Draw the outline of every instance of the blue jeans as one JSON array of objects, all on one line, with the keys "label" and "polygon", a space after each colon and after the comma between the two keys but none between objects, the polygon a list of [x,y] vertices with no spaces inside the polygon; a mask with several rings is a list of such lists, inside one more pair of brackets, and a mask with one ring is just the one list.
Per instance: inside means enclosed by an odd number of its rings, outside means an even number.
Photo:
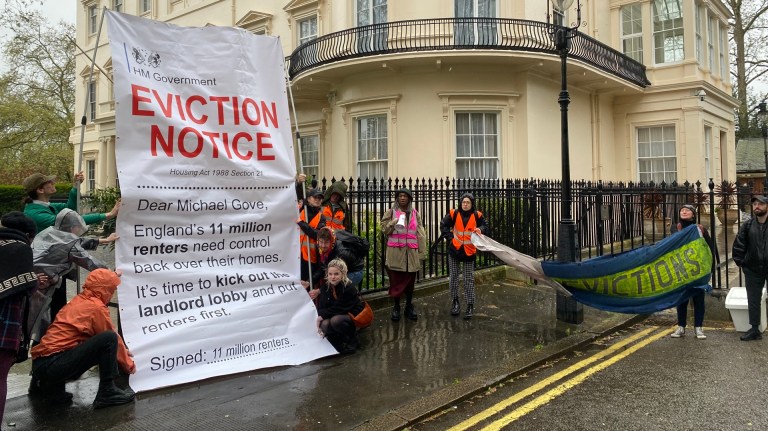
[{"label": "blue jeans", "polygon": [[353,286],[359,288],[359,284],[360,284],[363,278],[363,275],[364,271],[360,271],[348,273],[348,277],[351,281]]},{"label": "blue jeans", "polygon": [[[693,303],[694,313],[694,327],[702,327],[705,313],[705,304],[704,291],[698,288],[698,293],[694,294],[690,299]],[[684,327],[686,326],[687,312],[689,301],[687,300],[677,306],[678,325]]]}]

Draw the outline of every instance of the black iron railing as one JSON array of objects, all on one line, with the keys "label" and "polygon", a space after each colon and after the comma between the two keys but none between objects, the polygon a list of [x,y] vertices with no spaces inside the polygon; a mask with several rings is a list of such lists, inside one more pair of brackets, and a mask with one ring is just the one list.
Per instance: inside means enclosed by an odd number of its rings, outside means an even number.
[{"label": "black iron railing", "polygon": [[[552,35],[558,26],[536,21],[495,18],[441,18],[390,22],[352,28],[325,35],[301,45],[290,56],[289,75],[291,79],[303,72],[324,65],[348,59],[385,54],[426,51],[482,49],[486,50],[527,51],[558,55]],[[620,52],[582,33],[578,33],[571,41],[571,49],[567,55],[641,87],[650,85],[645,72],[645,66]]]},{"label": "black iron railing", "polygon": [[[490,228],[488,235],[497,241],[534,257],[550,260],[555,259],[560,212],[560,182],[549,180],[480,180],[443,178],[435,179],[380,179],[368,180],[342,179],[349,187],[347,199],[352,212],[354,232],[370,241],[371,247],[366,263],[366,276],[360,288],[365,292],[381,290],[387,287],[384,257],[386,240],[380,234],[379,224],[382,214],[394,204],[396,191],[402,187],[410,188],[414,197],[414,204],[425,222],[430,246],[440,237],[439,223],[451,208],[457,208],[460,196],[465,192],[472,193]],[[609,254],[616,254],[658,241],[675,231],[680,206],[694,202],[699,208],[699,222],[710,229],[721,257],[712,284],[725,287],[734,273],[728,274],[729,251],[739,225],[750,212],[751,186],[734,188],[728,197],[711,185],[689,183],[677,184],[609,183],[573,182],[573,214],[577,224],[577,245],[582,259]],[[444,242],[433,249],[419,273],[419,281],[445,277],[448,271]],[[477,268],[493,267],[501,264],[493,255],[481,253],[477,261]],[[322,179],[319,185],[324,189],[337,180]]]}]

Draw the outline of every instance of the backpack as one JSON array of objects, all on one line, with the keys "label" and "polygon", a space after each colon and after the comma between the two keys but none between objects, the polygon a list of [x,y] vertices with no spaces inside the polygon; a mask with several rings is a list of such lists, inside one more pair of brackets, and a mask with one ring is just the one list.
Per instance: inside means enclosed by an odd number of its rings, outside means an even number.
[{"label": "backpack", "polygon": [[370,244],[366,239],[343,230],[338,230],[334,232],[337,241],[342,243],[343,247],[360,256],[367,256],[370,248]]}]

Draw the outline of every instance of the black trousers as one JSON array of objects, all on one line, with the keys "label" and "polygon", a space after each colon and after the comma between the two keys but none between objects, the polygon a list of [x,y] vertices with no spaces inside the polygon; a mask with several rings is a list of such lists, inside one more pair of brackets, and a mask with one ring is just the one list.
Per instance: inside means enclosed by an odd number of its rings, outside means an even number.
[{"label": "black trousers", "polygon": [[32,365],[32,376],[39,380],[43,386],[51,386],[78,379],[84,373],[95,365],[99,365],[99,374],[102,381],[111,380],[118,376],[117,352],[118,342],[118,335],[112,331],[106,331],[95,335],[72,349],[45,357],[34,359]]},{"label": "black trousers", "polygon": [[767,276],[753,271],[745,267],[744,266],[743,271],[745,277],[747,298],[748,306],[749,322],[751,326],[755,327],[759,326],[761,319],[761,310],[762,290],[768,278]]}]

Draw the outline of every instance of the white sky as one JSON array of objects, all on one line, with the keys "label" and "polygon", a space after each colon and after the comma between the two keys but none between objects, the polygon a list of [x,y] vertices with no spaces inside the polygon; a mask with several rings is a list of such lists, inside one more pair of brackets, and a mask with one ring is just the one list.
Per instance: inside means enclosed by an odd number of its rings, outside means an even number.
[{"label": "white sky", "polygon": [[[76,9],[78,0],[42,0],[43,5],[38,7],[44,12],[43,14],[52,25],[62,20],[75,25],[76,15]],[[0,72],[4,71],[7,68],[1,55],[0,58]],[[0,31],[3,37],[7,36],[9,32],[4,27]],[[0,0],[0,10],[5,7],[7,0]],[[39,0],[29,3],[39,4]]]}]

